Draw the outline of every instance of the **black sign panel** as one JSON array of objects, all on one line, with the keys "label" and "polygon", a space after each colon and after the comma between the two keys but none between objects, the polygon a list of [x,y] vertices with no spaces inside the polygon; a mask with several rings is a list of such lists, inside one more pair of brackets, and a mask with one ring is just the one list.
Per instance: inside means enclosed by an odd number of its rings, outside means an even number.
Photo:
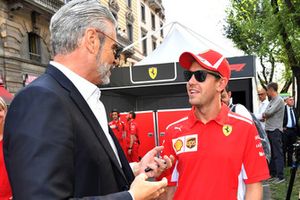
[{"label": "black sign panel", "polygon": [[[125,87],[147,85],[157,85],[166,84],[183,83],[185,82],[183,74],[184,69],[180,65],[179,63],[167,63],[163,64],[158,64],[139,66],[130,67],[116,68],[112,70],[111,80],[110,84],[105,86],[101,86],[102,88],[119,87]],[[227,58],[230,65],[231,71],[231,75],[230,79],[234,79],[247,78],[255,77],[256,72],[255,61],[255,56],[243,56],[241,57],[237,57]]]},{"label": "black sign panel", "polygon": [[174,81],[177,79],[177,75],[176,64],[174,63],[168,63],[164,64],[160,64],[148,65],[133,67],[129,69],[130,71],[130,80],[132,84],[156,83],[163,82],[169,82]]},{"label": "black sign panel", "polygon": [[253,56],[243,56],[241,57],[237,57],[227,58],[228,61],[230,65],[231,71],[231,79],[240,78],[247,78],[256,76],[256,72],[255,57]]}]

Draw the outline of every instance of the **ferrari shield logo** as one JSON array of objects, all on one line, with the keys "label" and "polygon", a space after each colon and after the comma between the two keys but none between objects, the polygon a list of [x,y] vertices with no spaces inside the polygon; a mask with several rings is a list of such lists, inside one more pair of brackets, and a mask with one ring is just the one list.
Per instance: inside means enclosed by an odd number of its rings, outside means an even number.
[{"label": "ferrari shield logo", "polygon": [[148,69],[148,73],[151,79],[155,79],[157,75],[157,68],[156,67],[152,67]]},{"label": "ferrari shield logo", "polygon": [[232,126],[230,125],[224,125],[223,128],[223,133],[225,136],[229,136],[231,134],[232,130]]}]

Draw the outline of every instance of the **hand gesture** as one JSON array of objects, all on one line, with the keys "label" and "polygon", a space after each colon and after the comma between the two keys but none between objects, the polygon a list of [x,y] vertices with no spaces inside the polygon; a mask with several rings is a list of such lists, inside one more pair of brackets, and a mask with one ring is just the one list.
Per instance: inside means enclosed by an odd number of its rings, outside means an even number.
[{"label": "hand gesture", "polygon": [[164,178],[160,181],[156,181],[150,182],[152,181],[147,181],[148,177],[145,173],[142,173],[137,176],[136,177],[131,185],[130,190],[129,190],[133,196],[135,200],[149,200],[157,198],[161,194],[164,192],[167,185],[167,180],[168,179]]},{"label": "hand gesture", "polygon": [[145,155],[138,164],[139,166],[138,174],[145,172],[147,173],[147,176],[152,177],[157,177],[165,170],[171,167],[174,160],[174,158],[172,155],[169,157],[165,155],[162,159],[162,157],[157,157],[164,147],[162,146],[158,146],[154,148]]}]

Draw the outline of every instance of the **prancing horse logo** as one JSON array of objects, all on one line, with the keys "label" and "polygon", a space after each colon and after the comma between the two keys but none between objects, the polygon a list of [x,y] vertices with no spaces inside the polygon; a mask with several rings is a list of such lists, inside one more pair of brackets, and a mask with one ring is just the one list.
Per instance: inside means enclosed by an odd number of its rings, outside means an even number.
[{"label": "prancing horse logo", "polygon": [[226,136],[229,136],[231,134],[232,130],[232,126],[230,125],[224,125],[222,129],[223,130],[223,134]]},{"label": "prancing horse logo", "polygon": [[148,69],[148,73],[151,79],[155,79],[157,75],[157,68],[156,67],[152,67]]}]

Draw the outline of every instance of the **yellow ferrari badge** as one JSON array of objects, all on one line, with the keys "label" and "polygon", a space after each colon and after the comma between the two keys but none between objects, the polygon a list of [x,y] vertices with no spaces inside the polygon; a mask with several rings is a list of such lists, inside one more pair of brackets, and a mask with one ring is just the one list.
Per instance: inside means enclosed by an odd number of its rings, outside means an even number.
[{"label": "yellow ferrari badge", "polygon": [[148,73],[151,79],[155,79],[157,75],[157,68],[156,67],[152,67],[148,69]]},{"label": "yellow ferrari badge", "polygon": [[181,150],[183,146],[183,141],[180,139],[179,139],[174,143],[174,147],[176,151],[177,152]]},{"label": "yellow ferrari badge", "polygon": [[232,130],[232,126],[230,125],[224,125],[223,128],[223,133],[225,136],[229,136],[231,134]]}]

